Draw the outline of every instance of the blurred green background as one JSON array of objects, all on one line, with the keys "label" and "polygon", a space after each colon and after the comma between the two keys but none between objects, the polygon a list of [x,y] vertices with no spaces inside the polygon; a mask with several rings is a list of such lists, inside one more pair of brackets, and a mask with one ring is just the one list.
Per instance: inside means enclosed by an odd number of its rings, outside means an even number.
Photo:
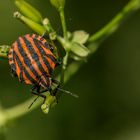
[{"label": "blurred green background", "polygon": [[[140,10],[128,20],[119,30],[103,43],[97,51],[80,70],[77,74],[73,76],[65,88],[80,95],[80,99],[75,99],[64,94],[59,103],[47,116],[42,113],[40,108],[12,123],[10,128],[7,131],[6,136],[7,140],[61,140],[78,140],[76,139],[85,140],[140,140],[140,38]],[[115,1],[111,0],[102,1],[98,0],[66,0],[66,12],[68,27],[70,31],[81,29],[83,29],[90,33],[94,33],[98,30],[117,14],[128,1],[129,0],[119,0]],[[5,107],[11,107],[27,99],[31,96],[29,91],[30,87],[19,83],[17,79],[11,77],[8,61],[0,61],[0,102]],[[32,32],[29,28],[17,20],[13,18],[13,12],[16,10],[14,4],[9,0],[0,0],[0,44],[10,44],[17,39],[18,36]],[[58,14],[54,8],[50,5],[49,0],[27,0],[39,9],[45,18],[46,15],[52,22],[55,28],[59,30],[60,26],[60,22]]]}]

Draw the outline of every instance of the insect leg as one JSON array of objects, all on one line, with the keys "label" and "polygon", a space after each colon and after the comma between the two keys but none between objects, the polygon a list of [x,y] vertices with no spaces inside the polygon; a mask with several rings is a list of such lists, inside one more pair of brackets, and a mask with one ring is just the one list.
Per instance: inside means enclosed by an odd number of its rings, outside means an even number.
[{"label": "insect leg", "polygon": [[37,95],[37,99],[36,97],[33,102],[32,102],[28,108],[29,110],[31,107],[36,101],[39,97],[42,97],[44,99],[43,104],[45,102],[46,98],[46,96],[41,94],[43,92],[40,92],[40,86],[36,85],[34,85],[31,89],[31,93],[35,95]]},{"label": "insect leg", "polygon": [[41,37],[44,38],[47,36],[49,39],[49,34],[48,36],[47,31],[45,31]]},{"label": "insect leg", "polygon": [[40,93],[43,93],[41,92],[40,91],[40,86],[36,85],[34,85],[31,89],[31,93],[38,96],[43,98],[45,103],[46,97],[46,96]]},{"label": "insect leg", "polygon": [[52,79],[52,82],[56,84],[57,86],[53,92],[53,93],[51,94],[55,96],[57,92],[59,87],[60,87],[60,82],[54,79]]},{"label": "insect leg", "polygon": [[57,84],[57,86],[53,94],[56,95],[57,91],[59,91],[70,95],[76,98],[78,98],[78,95],[70,92],[70,91],[65,90],[60,88],[60,82],[54,79],[51,81],[56,84]]},{"label": "insect leg", "polygon": [[62,60],[58,59],[56,62],[55,68],[56,67],[57,67],[61,65],[62,64]]}]

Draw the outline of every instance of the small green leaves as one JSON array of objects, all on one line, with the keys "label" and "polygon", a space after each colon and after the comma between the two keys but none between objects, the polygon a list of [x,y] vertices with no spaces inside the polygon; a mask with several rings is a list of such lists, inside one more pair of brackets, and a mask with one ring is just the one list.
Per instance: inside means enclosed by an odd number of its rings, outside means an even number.
[{"label": "small green leaves", "polygon": [[83,59],[87,57],[89,53],[89,50],[82,44],[86,43],[87,39],[88,41],[89,35],[89,34],[84,31],[80,30],[82,31],[75,31],[72,35],[71,33],[70,39],[71,37],[71,55],[75,60],[79,60]]},{"label": "small green leaves", "polygon": [[[77,56],[74,57],[76,60],[79,60],[81,58],[82,59],[82,58],[86,58],[88,56],[89,52],[89,50],[84,45],[78,43],[80,43],[74,42],[71,44],[71,52]],[[78,58],[80,58],[78,59]]]},{"label": "small green leaves", "polygon": [[88,56],[90,52],[88,48],[83,45],[87,42],[87,41],[89,37],[89,34],[84,31],[76,31],[73,33],[68,32],[68,35],[69,41],[65,41],[65,39],[59,36],[57,36],[57,40],[60,42],[67,52],[70,52],[70,56],[74,59],[76,60],[80,60],[84,59]]},{"label": "small green leaves", "polygon": [[42,21],[42,17],[39,11],[31,5],[30,4],[23,0],[15,0],[15,4],[22,14],[28,18],[36,22],[41,23]]},{"label": "small green leaves", "polygon": [[14,17],[19,19],[27,25],[34,31],[38,33],[40,35],[42,35],[46,30],[44,26],[35,22],[32,20],[24,16],[18,12],[15,12],[14,15]]},{"label": "small green leaves", "polygon": [[65,0],[50,0],[51,4],[58,10],[60,10],[62,8],[63,9],[65,5]]}]

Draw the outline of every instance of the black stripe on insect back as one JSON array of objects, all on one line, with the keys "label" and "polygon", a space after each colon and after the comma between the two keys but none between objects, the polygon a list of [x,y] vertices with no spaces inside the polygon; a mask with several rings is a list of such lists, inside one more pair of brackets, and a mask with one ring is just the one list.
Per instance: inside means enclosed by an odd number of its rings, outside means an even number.
[{"label": "black stripe on insect back", "polygon": [[24,59],[24,62],[25,64],[30,70],[34,75],[36,77],[40,76],[39,75],[33,67],[31,63],[31,60],[30,60],[22,47],[21,43],[20,45],[20,40],[17,41],[19,51],[21,55]]},{"label": "black stripe on insect back", "polygon": [[23,39],[26,45],[26,47],[29,51],[32,57],[32,58],[36,63],[38,67],[42,74],[45,73],[44,67],[43,69],[41,62],[40,64],[39,59],[39,57],[35,51],[31,44],[26,38],[27,37],[23,37]]},{"label": "black stripe on insect back", "polygon": [[[40,42],[44,47],[44,44],[46,48],[49,49],[50,49],[49,44],[50,43],[46,42],[43,44],[41,40],[40,40],[38,35],[34,35],[36,36],[34,38]],[[45,40],[44,37],[43,39]]]},{"label": "black stripe on insect back", "polygon": [[39,44],[37,40],[33,39],[34,42],[39,51],[42,56],[42,59],[44,62],[44,63],[47,67],[50,73],[49,74],[51,75],[53,70],[50,65],[47,59],[44,57],[43,56],[46,56],[46,53],[45,52]]},{"label": "black stripe on insect back", "polygon": [[[20,67],[21,71],[23,71],[22,63],[21,62],[19,58],[15,52],[14,54],[15,58],[17,61],[18,66]],[[24,71],[24,72],[29,81],[33,82],[31,83],[37,83],[35,81],[26,70],[25,68]]]},{"label": "black stripe on insect back", "polygon": [[[45,45],[46,48],[50,50],[49,43],[45,42],[45,44],[42,43],[42,42],[38,40],[38,37],[40,36],[36,35],[35,36],[35,37],[39,42],[40,43],[44,46]],[[53,63],[54,62],[56,65],[56,60],[52,55],[48,54],[47,53],[47,57],[51,59]],[[34,40],[35,40],[35,39],[34,38]],[[37,46],[38,46],[38,45],[37,44]],[[41,47],[40,46],[40,48],[41,48]]]},{"label": "black stripe on insect back", "polygon": [[56,59],[53,55],[49,54],[47,54],[47,57],[50,58],[53,63],[56,64]]}]

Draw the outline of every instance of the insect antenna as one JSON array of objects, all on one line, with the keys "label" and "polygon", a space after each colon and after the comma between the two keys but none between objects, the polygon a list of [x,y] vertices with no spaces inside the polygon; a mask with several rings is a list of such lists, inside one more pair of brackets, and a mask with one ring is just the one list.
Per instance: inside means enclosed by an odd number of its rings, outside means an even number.
[{"label": "insect antenna", "polygon": [[57,88],[58,90],[62,92],[70,95],[76,98],[80,97],[76,94],[72,93],[69,91],[59,88]]},{"label": "insect antenna", "polygon": [[38,95],[29,106],[28,109],[30,109],[35,102],[36,102],[39,97]]}]

